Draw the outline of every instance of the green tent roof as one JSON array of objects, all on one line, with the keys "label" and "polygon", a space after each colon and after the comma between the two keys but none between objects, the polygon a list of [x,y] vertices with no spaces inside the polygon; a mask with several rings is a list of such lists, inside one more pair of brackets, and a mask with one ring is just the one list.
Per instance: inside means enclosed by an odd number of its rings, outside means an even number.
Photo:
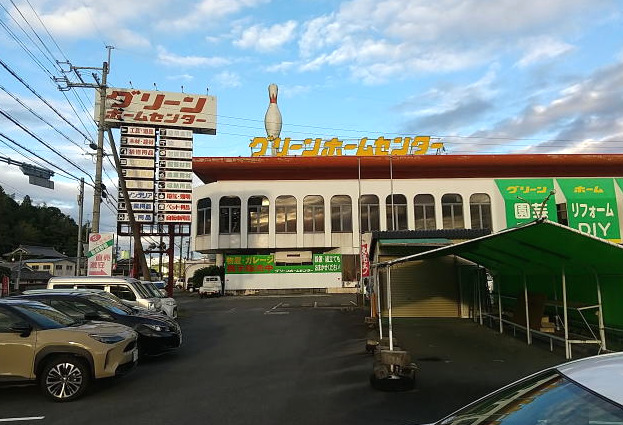
[{"label": "green tent roof", "polygon": [[623,247],[605,240],[590,236],[568,227],[542,219],[533,222],[468,241],[384,262],[377,265],[389,266],[400,263],[448,255],[456,255],[483,266],[497,274],[560,274],[564,267],[565,274],[577,274],[596,273],[600,275],[623,275]]}]

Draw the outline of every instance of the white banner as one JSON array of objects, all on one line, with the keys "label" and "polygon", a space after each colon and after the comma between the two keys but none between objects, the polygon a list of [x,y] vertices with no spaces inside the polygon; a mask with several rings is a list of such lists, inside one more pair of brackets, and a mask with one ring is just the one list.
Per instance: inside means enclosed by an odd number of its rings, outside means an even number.
[{"label": "white banner", "polygon": [[89,236],[89,244],[88,251],[86,255],[87,259],[87,276],[110,276],[112,273],[113,255],[114,234],[112,233],[94,233]]}]

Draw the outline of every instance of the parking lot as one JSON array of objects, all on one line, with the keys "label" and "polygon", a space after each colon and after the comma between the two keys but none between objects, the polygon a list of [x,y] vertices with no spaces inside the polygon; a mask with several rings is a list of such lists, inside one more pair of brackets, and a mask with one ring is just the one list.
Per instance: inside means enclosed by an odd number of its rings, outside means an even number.
[{"label": "parking lot", "polygon": [[467,320],[432,319],[396,321],[396,332],[402,346],[410,351],[419,368],[415,390],[389,394],[372,389],[368,380],[372,367],[372,356],[364,351],[368,330],[364,324],[365,311],[354,307],[352,296],[234,297],[200,299],[196,294],[178,293],[179,321],[184,333],[183,346],[175,352],[145,360],[129,375],[96,383],[85,397],[69,404],[49,402],[33,386],[0,388],[0,420],[7,422],[54,424],[78,423],[107,424],[111,422],[139,424],[204,423],[235,424],[323,423],[372,424],[427,423],[478,397],[527,373],[564,361],[564,357],[540,347],[528,347],[522,340],[496,333]]}]

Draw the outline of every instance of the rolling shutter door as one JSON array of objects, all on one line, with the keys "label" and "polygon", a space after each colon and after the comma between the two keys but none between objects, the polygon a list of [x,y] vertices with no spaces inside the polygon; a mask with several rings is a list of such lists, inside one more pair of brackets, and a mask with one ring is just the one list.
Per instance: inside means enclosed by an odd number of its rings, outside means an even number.
[{"label": "rolling shutter door", "polygon": [[[392,317],[460,317],[460,304],[459,285],[456,275],[456,271],[452,257],[444,257],[444,258],[405,263],[393,266],[391,271],[392,287]],[[387,306],[383,305],[383,315],[387,315]],[[381,281],[385,283],[385,275]],[[386,294],[386,288],[384,287],[383,293]]]}]

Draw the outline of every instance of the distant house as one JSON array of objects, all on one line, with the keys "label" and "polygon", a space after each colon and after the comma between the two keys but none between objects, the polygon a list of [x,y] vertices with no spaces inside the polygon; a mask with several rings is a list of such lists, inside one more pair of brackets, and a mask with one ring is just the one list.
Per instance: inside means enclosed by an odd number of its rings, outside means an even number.
[{"label": "distant house", "polygon": [[59,252],[52,247],[28,245],[21,245],[13,251],[2,255],[6,260],[2,265],[11,269],[11,289],[13,289],[17,283],[20,291],[45,287],[50,277],[55,276],[74,276],[76,264],[75,258],[71,258],[64,254]]}]

